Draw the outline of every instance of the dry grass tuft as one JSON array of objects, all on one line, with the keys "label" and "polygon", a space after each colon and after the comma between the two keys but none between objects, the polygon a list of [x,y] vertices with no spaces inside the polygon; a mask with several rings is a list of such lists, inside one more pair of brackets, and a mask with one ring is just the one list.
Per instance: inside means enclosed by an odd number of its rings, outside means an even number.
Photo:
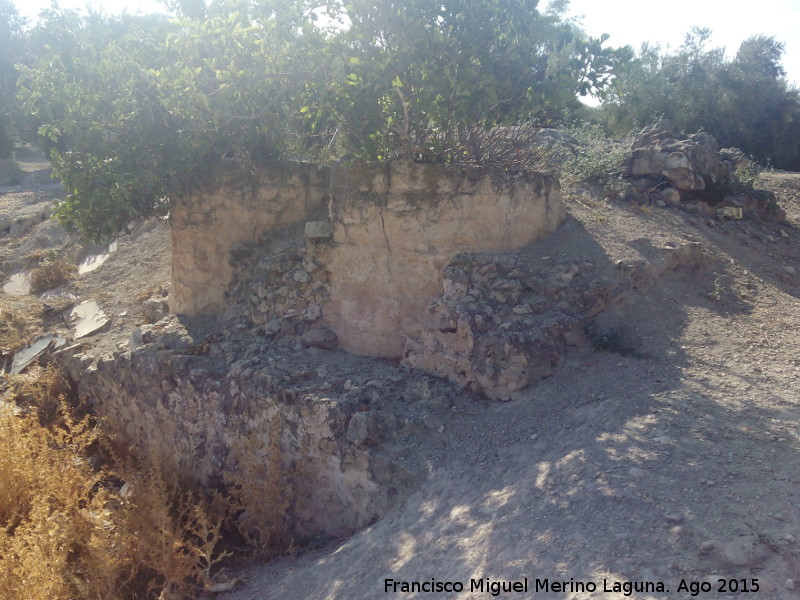
[{"label": "dry grass tuft", "polygon": [[0,344],[4,348],[13,352],[25,347],[32,339],[41,334],[44,330],[41,302],[29,296],[11,296],[0,293]]},{"label": "dry grass tuft", "polygon": [[[6,379],[11,396],[16,404],[37,415],[42,426],[52,426],[59,421],[63,413],[62,406],[66,398],[74,397],[74,391],[69,381],[59,369],[51,366],[46,368],[36,367],[30,374],[8,375]],[[82,411],[82,416],[87,411]],[[73,410],[75,415],[79,414]]]},{"label": "dry grass tuft", "polygon": [[63,258],[56,258],[54,259],[45,259],[37,268],[33,270],[30,277],[32,294],[38,294],[64,284],[73,278],[77,274],[78,270],[77,266]]}]

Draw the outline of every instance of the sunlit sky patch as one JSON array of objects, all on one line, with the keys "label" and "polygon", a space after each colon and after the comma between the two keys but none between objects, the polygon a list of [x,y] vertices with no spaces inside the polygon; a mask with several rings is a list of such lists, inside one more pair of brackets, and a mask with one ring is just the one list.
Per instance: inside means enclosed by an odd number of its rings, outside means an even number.
[{"label": "sunlit sky patch", "polygon": [[[757,2],[733,3],[728,0],[671,0],[667,3],[655,3],[638,0],[571,0],[568,16],[579,16],[584,28],[592,35],[611,34],[608,45],[615,46],[630,44],[637,48],[646,41],[675,49],[682,43],[685,35],[693,26],[708,27],[713,31],[712,46],[724,46],[730,55],[734,54],[742,41],[753,35],[760,34],[774,36],[787,46],[783,64],[790,82],[800,84],[800,0],[761,0]],[[164,4],[156,0],[62,0],[58,4],[63,8],[83,8],[88,4],[109,14],[116,14],[125,10],[130,14],[164,12]],[[50,0],[14,0],[20,13],[33,20],[40,11],[50,6]],[[546,6],[546,0],[542,0],[541,7]]]}]

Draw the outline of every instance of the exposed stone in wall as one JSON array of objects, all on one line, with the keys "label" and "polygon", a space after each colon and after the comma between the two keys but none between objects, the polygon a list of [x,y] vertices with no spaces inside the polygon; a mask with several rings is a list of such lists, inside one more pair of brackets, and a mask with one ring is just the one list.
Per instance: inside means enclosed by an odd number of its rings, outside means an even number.
[{"label": "exposed stone in wall", "polygon": [[462,386],[494,399],[508,400],[529,386],[553,374],[563,361],[569,347],[597,345],[598,340],[586,335],[587,331],[596,334],[596,317],[611,309],[620,310],[634,290],[649,288],[677,269],[701,269],[709,263],[709,258],[698,244],[690,243],[679,247],[656,250],[654,259],[616,265],[600,265],[582,260],[579,256],[556,262],[539,258],[535,252],[458,255],[444,270],[444,292],[428,307],[423,334],[408,339],[404,363],[414,367],[437,373]]},{"label": "exposed stone in wall", "polygon": [[554,231],[565,215],[557,183],[542,174],[509,175],[497,169],[469,168],[396,162],[379,169],[372,168],[336,169],[332,172],[332,202],[333,244],[327,269],[330,274],[330,301],[327,307],[330,321],[344,348],[360,354],[382,357],[402,357],[406,337],[420,334],[429,302],[442,291],[442,269],[458,252],[498,251],[520,248]]},{"label": "exposed stone in wall", "polygon": [[211,488],[223,483],[225,473],[237,473],[236,448],[246,443],[257,459],[266,452],[274,436],[278,436],[287,471],[296,475],[290,484],[294,501],[287,517],[298,535],[340,535],[368,525],[406,495],[417,478],[387,447],[422,426],[399,415],[395,407],[425,400],[419,386],[432,390],[439,399],[456,395],[456,388],[423,374],[349,354],[297,348],[244,334],[204,335],[200,341],[171,316],[156,324],[142,327],[138,349],[99,359],[79,354],[66,359],[66,366],[109,429],[115,432],[117,441],[141,456],[152,457],[179,476]]},{"label": "exposed stone in wall", "polygon": [[225,293],[232,279],[231,254],[240,244],[256,242],[263,235],[325,215],[328,196],[328,181],[327,170],[314,165],[299,163],[278,163],[261,169],[251,180],[242,180],[240,173],[219,177],[213,189],[179,200],[171,211],[172,258],[172,290],[170,296],[170,309],[174,314],[219,314],[226,308]]},{"label": "exposed stone in wall", "polygon": [[[293,165],[291,175],[264,174],[263,189],[232,189],[224,181],[220,190],[181,205],[173,223],[173,312],[193,314],[204,312],[248,313],[256,325],[263,325],[268,333],[278,333],[279,320],[289,318],[301,333],[314,323],[332,328],[343,348],[360,354],[385,357],[402,357],[406,335],[419,335],[429,302],[442,291],[442,268],[459,252],[498,251],[522,247],[554,230],[564,217],[558,185],[551,177],[535,174],[510,175],[497,169],[394,162],[388,165],[336,166],[330,172],[330,188],[326,188],[326,174],[309,165]],[[224,298],[224,291],[237,279],[234,273],[254,247],[277,246],[261,256],[259,268],[237,278],[261,281],[250,300],[253,307],[233,307]],[[310,225],[306,249],[281,245],[292,224],[318,218],[327,193],[330,234],[324,221]]]},{"label": "exposed stone in wall", "polygon": [[581,346],[586,343],[583,332],[587,319],[604,308],[609,297],[615,295],[613,280],[596,276],[594,264],[573,262],[567,265],[538,264],[520,260],[514,254],[499,255],[460,255],[444,269],[444,292],[431,305],[426,315],[425,329],[419,337],[408,339],[406,362],[412,366],[435,372],[494,399],[506,400],[535,382],[552,375],[560,365],[567,346]]}]

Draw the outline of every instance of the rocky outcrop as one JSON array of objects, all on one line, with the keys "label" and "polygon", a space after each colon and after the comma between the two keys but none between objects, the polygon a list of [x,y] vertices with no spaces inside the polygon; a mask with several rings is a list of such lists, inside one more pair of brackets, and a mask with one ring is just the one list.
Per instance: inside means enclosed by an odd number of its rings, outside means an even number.
[{"label": "rocky outcrop", "polygon": [[655,125],[647,127],[637,134],[631,146],[630,173],[633,177],[666,178],[675,189],[682,191],[696,191],[724,189],[731,179],[731,163],[723,159],[715,139],[710,134],[703,132],[688,135],[682,133],[668,122],[663,121]]},{"label": "rocky outcrop", "polygon": [[709,133],[684,134],[666,120],[645,128],[636,135],[631,146],[631,156],[628,162],[628,173],[634,188],[639,195],[662,207],[668,206],[679,207],[707,217],[733,218],[752,217],[762,220],[783,221],[786,213],[778,206],[775,196],[769,191],[752,189],[752,181],[758,169],[742,151],[734,148],[719,149],[716,140]]},{"label": "rocky outcrop", "polygon": [[589,317],[604,308],[615,287],[609,279],[597,276],[593,263],[575,263],[564,265],[553,265],[520,260],[513,255],[461,255],[444,269],[444,293],[432,303],[427,313],[424,332],[418,338],[409,338],[405,361],[410,365],[440,374],[461,385],[495,399],[508,400],[530,385],[553,374],[561,364],[568,346],[582,346],[587,344],[583,331]]}]

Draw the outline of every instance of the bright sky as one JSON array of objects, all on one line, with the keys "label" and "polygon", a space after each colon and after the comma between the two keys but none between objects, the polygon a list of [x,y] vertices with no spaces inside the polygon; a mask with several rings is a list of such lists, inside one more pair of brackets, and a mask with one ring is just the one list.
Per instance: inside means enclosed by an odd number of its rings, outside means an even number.
[{"label": "bright sky", "polygon": [[[662,47],[678,48],[685,35],[693,26],[708,27],[715,33],[711,41],[713,46],[724,46],[732,55],[744,39],[756,34],[774,36],[786,45],[784,64],[789,81],[800,85],[800,0],[764,0],[735,3],[730,0],[672,0],[662,3],[644,2],[640,0],[571,0],[570,16],[583,15],[582,24],[591,35],[611,34],[608,45],[615,46],[630,44],[637,48],[645,41],[661,43]],[[118,13],[127,8],[128,13],[147,12],[165,12],[164,5],[158,0],[60,0],[59,5],[63,7],[80,8],[89,4],[111,14]],[[50,6],[50,0],[14,0],[21,14],[31,19],[35,18],[39,11]],[[546,6],[546,0],[542,0],[541,6]]]},{"label": "bright sky", "polygon": [[685,34],[694,26],[710,28],[714,34],[710,42],[711,47],[723,46],[732,57],[743,40],[759,33],[774,37],[786,45],[783,63],[789,82],[800,84],[800,0],[759,0],[755,2],[733,2],[729,0],[672,0],[662,3],[644,2],[640,0],[571,0],[569,15],[583,15],[582,23],[585,30],[592,35],[609,34],[608,46],[633,45],[637,51],[642,42],[647,41],[676,49],[683,41]]}]

